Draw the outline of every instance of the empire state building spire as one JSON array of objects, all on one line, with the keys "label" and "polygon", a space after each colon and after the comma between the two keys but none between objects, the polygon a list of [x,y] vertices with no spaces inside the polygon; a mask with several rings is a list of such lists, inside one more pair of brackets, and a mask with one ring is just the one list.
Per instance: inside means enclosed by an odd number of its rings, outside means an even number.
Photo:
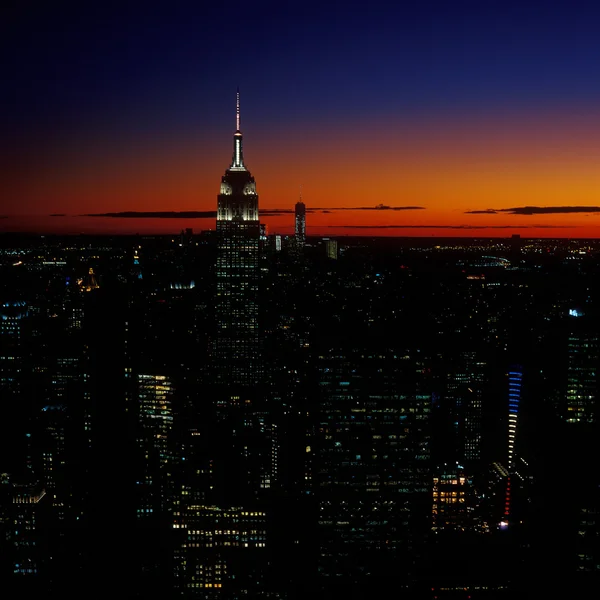
[{"label": "empire state building spire", "polygon": [[230,170],[246,170],[243,159],[243,137],[240,128],[240,98],[239,87],[236,94],[236,130],[234,134],[234,146],[232,162]]},{"label": "empire state building spire", "polygon": [[217,256],[216,273],[217,295],[215,306],[216,329],[214,351],[216,381],[229,389],[252,387],[258,379],[259,368],[258,325],[259,231],[258,197],[254,178],[243,162],[242,147],[242,135],[240,129],[240,103],[238,90],[236,105],[236,130],[234,136],[234,151],[232,163],[221,179],[220,193],[217,198]]}]

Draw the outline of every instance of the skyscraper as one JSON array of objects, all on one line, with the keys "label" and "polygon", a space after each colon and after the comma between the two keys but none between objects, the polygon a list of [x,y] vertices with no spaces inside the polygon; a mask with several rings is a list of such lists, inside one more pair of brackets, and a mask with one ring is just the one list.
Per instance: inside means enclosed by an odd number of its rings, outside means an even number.
[{"label": "skyscraper", "polygon": [[597,405],[599,380],[597,374],[600,363],[600,341],[595,324],[588,315],[577,309],[571,309],[569,313],[568,326],[567,370],[566,401],[566,422],[571,423],[594,423],[597,418]]},{"label": "skyscraper", "polygon": [[219,383],[226,383],[231,391],[252,386],[257,381],[258,369],[258,303],[259,245],[260,232],[258,216],[258,197],[254,178],[244,164],[242,137],[240,129],[240,104],[238,90],[236,106],[236,129],[233,139],[234,144],[232,162],[222,178],[217,204],[217,290],[216,299],[215,374]]},{"label": "skyscraper", "polygon": [[259,365],[258,290],[260,267],[259,254],[261,231],[258,216],[258,200],[254,179],[244,164],[238,91],[232,161],[222,178],[217,203],[217,239],[215,321],[211,382],[216,384],[213,397],[214,412],[205,411],[198,426],[189,421],[185,426],[187,432],[178,450],[179,484],[174,487],[173,529],[179,530],[173,559],[176,588],[186,597],[217,598],[247,597],[263,583],[269,566],[266,526],[267,517],[261,495],[269,491],[277,472],[277,440],[275,428],[261,404],[262,397],[258,391],[261,371]]},{"label": "skyscraper", "polygon": [[295,239],[297,248],[300,250],[304,247],[306,235],[306,208],[300,196],[300,201],[296,203],[295,208]]},{"label": "skyscraper", "polygon": [[317,433],[314,444],[315,458],[314,492],[319,508],[317,541],[319,545],[318,571],[322,586],[331,593],[341,582],[361,585],[372,591],[378,585],[405,586],[412,575],[412,563],[409,557],[426,532],[429,504],[431,475],[429,467],[429,416],[431,396],[423,362],[407,352],[366,346],[351,349],[333,348],[317,359],[320,392]]},{"label": "skyscraper", "polygon": [[337,240],[326,239],[325,244],[326,256],[331,259],[338,259],[338,244]]}]

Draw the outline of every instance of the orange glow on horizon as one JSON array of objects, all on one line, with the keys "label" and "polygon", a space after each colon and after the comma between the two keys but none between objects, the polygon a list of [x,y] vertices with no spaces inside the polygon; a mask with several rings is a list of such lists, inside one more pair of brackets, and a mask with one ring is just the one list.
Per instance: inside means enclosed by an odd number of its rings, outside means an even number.
[{"label": "orange glow on horizon", "polygon": [[[308,212],[307,235],[377,235],[501,237],[518,233],[525,237],[600,237],[600,214],[582,213],[525,215],[497,214],[468,214],[468,211],[531,206],[600,206],[600,117],[589,116],[557,119],[550,116],[512,118],[506,122],[428,123],[356,126],[351,130],[299,131],[292,141],[288,133],[267,131],[244,132],[246,163],[257,181],[261,209],[292,209],[299,197],[300,184],[307,209],[322,207],[423,206],[426,210]],[[212,148],[190,139],[178,144],[122,144],[117,153],[111,153],[100,143],[56,151],[56,157],[40,156],[29,167],[28,176],[13,177],[10,183],[10,199],[4,214],[17,215],[80,214],[129,211],[214,211],[220,178],[230,162],[231,138],[230,131]],[[175,232],[185,226],[197,230],[215,227],[211,220],[183,220],[136,219],[137,229]],[[292,233],[292,214],[265,218],[271,232]],[[129,219],[112,219],[111,230],[127,231],[135,224]],[[274,152],[287,138],[285,151]],[[55,219],[47,227],[64,227]],[[2,230],[9,229],[9,223],[0,223]],[[85,227],[97,228],[98,221]]]}]

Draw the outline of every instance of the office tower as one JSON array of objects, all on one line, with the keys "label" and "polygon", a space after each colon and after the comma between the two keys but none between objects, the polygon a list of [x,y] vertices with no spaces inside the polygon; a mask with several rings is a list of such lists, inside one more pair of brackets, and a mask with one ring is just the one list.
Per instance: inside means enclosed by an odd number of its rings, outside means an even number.
[{"label": "office tower", "polygon": [[445,465],[433,476],[432,527],[432,531],[444,531],[473,532],[484,533],[489,531],[489,524],[476,513],[479,506],[479,499],[473,486],[473,480],[465,471],[463,465]]},{"label": "office tower", "polygon": [[216,266],[215,335],[213,349],[213,370],[207,374],[214,411],[197,406],[206,420],[188,427],[176,461],[181,472],[174,494],[173,528],[178,535],[173,556],[175,584],[187,597],[219,598],[246,596],[261,588],[262,574],[268,566],[265,518],[261,497],[270,488],[277,465],[273,449],[276,445],[276,432],[262,403],[259,387],[260,381],[258,313],[259,249],[261,230],[258,218],[258,198],[255,181],[245,165],[240,127],[240,105],[238,91],[232,162],[222,179],[217,202],[217,251]]},{"label": "office tower", "polygon": [[23,333],[23,319],[28,316],[28,309],[25,302],[4,302],[0,307],[0,389],[4,397],[19,392],[21,385],[21,376],[22,360],[21,353]]},{"label": "office tower", "polygon": [[[8,511],[7,527],[5,533],[10,546],[10,559],[12,563],[12,575],[20,579],[24,578],[35,581],[35,576],[39,573],[42,560],[44,559],[44,550],[41,543],[42,539],[39,529],[40,511],[46,492],[39,482],[6,482],[3,486],[12,496],[12,504]],[[21,581],[21,586],[26,582]]]},{"label": "office tower", "polygon": [[173,391],[172,383],[165,375],[138,374],[137,387],[137,441],[140,457],[136,485],[138,492],[138,503],[136,514],[139,520],[158,518],[168,509],[170,474],[172,470],[172,457],[170,433],[173,425],[173,414],[171,398]]},{"label": "office tower", "polygon": [[187,597],[212,598],[244,597],[265,591],[265,574],[268,565],[266,543],[266,514],[258,510],[246,510],[239,507],[222,508],[208,504],[186,504],[176,511],[173,526],[176,531],[180,530],[183,543],[175,553],[176,586]]},{"label": "office tower", "polygon": [[27,351],[24,347],[24,335],[29,309],[25,301],[11,301],[0,302],[0,395],[3,407],[3,417],[0,423],[0,472],[6,470],[10,472],[20,467],[20,454],[24,431],[23,427],[27,417],[25,413],[26,403],[22,401],[24,380],[24,362]]},{"label": "office tower", "polygon": [[325,246],[326,256],[330,259],[338,259],[338,244],[337,240],[325,239]]},{"label": "office tower", "polygon": [[216,274],[217,292],[215,305],[216,315],[216,333],[214,349],[215,373],[218,383],[225,384],[232,391],[251,387],[257,382],[259,370],[258,315],[259,237],[258,197],[254,178],[245,166],[243,152],[243,140],[240,128],[240,105],[238,91],[236,107],[236,129],[233,139],[234,144],[232,162],[222,179],[217,202],[217,255]]},{"label": "office tower", "polygon": [[594,323],[589,316],[576,309],[569,310],[568,331],[567,366],[566,404],[566,422],[571,423],[594,423],[597,418],[598,386],[598,370],[600,366],[600,342],[599,335]]},{"label": "office tower", "polygon": [[474,468],[478,467],[481,458],[482,422],[482,403],[487,380],[486,371],[487,365],[475,351],[458,351],[448,357],[446,362],[451,367],[446,370],[444,384],[441,396],[436,403],[435,409],[440,422],[440,456],[435,457],[440,461],[453,464],[470,465],[468,470],[472,473]]},{"label": "office tower", "polygon": [[314,496],[318,506],[318,569],[320,585],[330,593],[340,584],[356,584],[373,591],[378,585],[397,588],[408,584],[412,570],[411,557],[430,526],[431,494],[431,476],[429,462],[429,419],[431,397],[424,362],[411,353],[377,347],[333,347],[318,358],[318,384],[320,391],[317,431],[311,452],[315,452],[313,467]]},{"label": "office tower", "polygon": [[305,246],[306,232],[306,208],[304,204],[301,199],[295,206],[295,240],[297,249],[301,250]]}]

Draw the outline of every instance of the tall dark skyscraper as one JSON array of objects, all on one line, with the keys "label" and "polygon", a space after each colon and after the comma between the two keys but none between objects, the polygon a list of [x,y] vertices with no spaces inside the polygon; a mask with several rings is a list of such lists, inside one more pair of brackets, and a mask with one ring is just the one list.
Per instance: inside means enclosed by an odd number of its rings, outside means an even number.
[{"label": "tall dark skyscraper", "polygon": [[412,563],[409,558],[428,528],[427,515],[431,476],[429,461],[429,417],[431,399],[423,362],[405,352],[361,347],[348,352],[340,348],[332,348],[327,355],[319,357],[319,385],[321,389],[318,430],[315,440],[315,496],[319,505],[318,537],[319,549],[318,570],[322,585],[330,592],[342,581],[351,581],[372,591],[379,585],[404,586],[411,576]]},{"label": "tall dark skyscraper", "polygon": [[243,154],[243,140],[240,128],[240,107],[238,90],[236,108],[236,129],[233,140],[234,144],[232,162],[222,178],[220,190],[217,201],[217,290],[216,299],[215,374],[219,383],[226,383],[234,394],[238,389],[249,387],[256,383],[259,371],[258,312],[259,245],[260,231],[258,212],[258,197],[254,178],[245,166]]},{"label": "tall dark skyscraper", "polygon": [[305,205],[300,197],[300,201],[295,205],[295,239],[298,250],[304,247],[306,235],[306,209]]}]

